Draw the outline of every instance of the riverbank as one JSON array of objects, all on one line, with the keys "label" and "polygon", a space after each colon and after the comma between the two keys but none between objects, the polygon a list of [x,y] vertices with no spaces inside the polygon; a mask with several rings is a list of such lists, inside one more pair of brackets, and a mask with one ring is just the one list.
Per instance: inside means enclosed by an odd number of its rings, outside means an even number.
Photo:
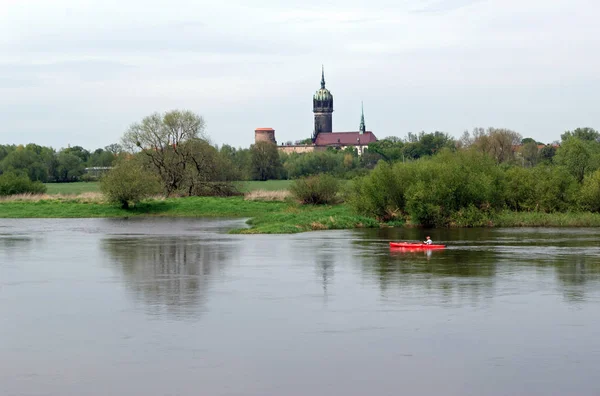
[{"label": "riverbank", "polygon": [[[259,234],[283,234],[319,230],[363,228],[373,228],[389,226],[411,226],[403,221],[383,224],[372,218],[354,214],[350,207],[344,204],[324,206],[301,205],[290,200],[282,201],[250,200],[239,197],[222,198],[218,197],[155,198],[143,201],[131,209],[125,210],[105,202],[100,193],[89,193],[77,196],[65,195],[49,195],[16,197],[0,200],[0,218],[79,218],[156,216],[173,217],[204,217],[249,218],[248,223],[250,227],[231,231],[232,233]],[[554,213],[520,212],[502,211],[482,222],[480,218],[477,226],[494,227],[600,227],[600,214],[587,212]],[[461,224],[462,228],[470,227],[470,224]]]},{"label": "riverbank", "polygon": [[163,216],[180,217],[226,217],[233,218],[248,217],[251,228],[235,230],[231,233],[294,233],[314,230],[345,229],[381,226],[375,219],[354,215],[347,205],[323,206],[300,205],[291,201],[276,201],[246,200],[242,197],[219,198],[215,197],[194,197],[145,200],[129,210],[122,209],[104,202],[99,194],[85,194],[76,197],[64,196],[44,196],[39,199],[32,197],[0,201],[0,218],[86,218],[109,217]]}]

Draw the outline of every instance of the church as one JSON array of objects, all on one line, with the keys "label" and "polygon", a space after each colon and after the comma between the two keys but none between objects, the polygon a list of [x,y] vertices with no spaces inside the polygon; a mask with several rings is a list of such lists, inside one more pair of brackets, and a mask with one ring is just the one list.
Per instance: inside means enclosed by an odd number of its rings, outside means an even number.
[{"label": "church", "polygon": [[[365,126],[364,113],[361,108],[360,126],[358,131],[346,132],[333,132],[333,95],[326,87],[325,83],[324,70],[322,69],[321,87],[313,96],[314,127],[310,143],[302,144],[285,144],[278,145],[278,149],[283,152],[290,153],[303,153],[324,150],[331,148],[342,150],[348,147],[355,148],[360,156],[368,144],[377,141],[376,136],[371,131],[367,131]],[[255,131],[255,142],[264,141],[269,141],[277,145],[275,137],[275,130],[272,128],[257,128]]]}]

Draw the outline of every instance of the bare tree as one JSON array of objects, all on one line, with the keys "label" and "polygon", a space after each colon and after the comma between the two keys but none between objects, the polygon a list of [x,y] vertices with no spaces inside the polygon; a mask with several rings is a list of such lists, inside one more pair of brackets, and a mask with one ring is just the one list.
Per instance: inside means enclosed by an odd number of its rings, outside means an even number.
[{"label": "bare tree", "polygon": [[473,146],[478,150],[493,157],[497,163],[501,163],[510,161],[514,159],[516,149],[520,144],[522,137],[519,133],[511,130],[502,128],[498,129],[491,127],[484,131],[483,128],[478,128],[474,129],[473,134],[474,139]]}]

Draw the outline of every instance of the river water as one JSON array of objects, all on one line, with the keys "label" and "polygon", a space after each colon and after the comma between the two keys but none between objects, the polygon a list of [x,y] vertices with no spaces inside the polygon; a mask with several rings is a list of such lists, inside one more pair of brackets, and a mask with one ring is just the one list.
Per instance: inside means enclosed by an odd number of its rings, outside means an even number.
[{"label": "river water", "polygon": [[228,235],[226,230],[244,225],[238,220],[151,219],[54,219],[0,220],[0,395],[546,395],[600,395],[600,229],[485,229],[429,231],[434,241],[448,243],[448,250],[425,252],[390,251],[387,241],[424,239],[423,230],[389,229],[315,232],[296,235]]}]

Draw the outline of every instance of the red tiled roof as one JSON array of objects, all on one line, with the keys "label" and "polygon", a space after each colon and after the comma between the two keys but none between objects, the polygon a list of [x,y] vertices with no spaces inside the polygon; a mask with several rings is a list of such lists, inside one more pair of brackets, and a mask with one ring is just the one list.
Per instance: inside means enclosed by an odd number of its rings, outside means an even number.
[{"label": "red tiled roof", "polygon": [[272,128],[256,128],[255,131],[274,131],[274,129]]},{"label": "red tiled roof", "polygon": [[361,135],[360,132],[341,132],[323,133],[319,133],[315,142],[315,146],[343,145],[365,145],[372,142],[376,142],[377,140],[376,136],[370,131],[368,131]]}]

